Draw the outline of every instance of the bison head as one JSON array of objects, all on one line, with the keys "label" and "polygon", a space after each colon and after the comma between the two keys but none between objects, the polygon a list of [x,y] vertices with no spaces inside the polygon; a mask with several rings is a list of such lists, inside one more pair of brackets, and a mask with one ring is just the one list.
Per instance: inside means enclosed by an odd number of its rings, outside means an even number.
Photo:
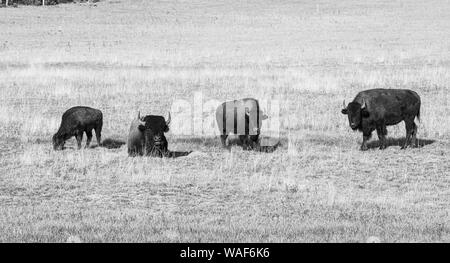
[{"label": "bison head", "polygon": [[344,108],[340,111],[344,114],[348,116],[349,124],[351,128],[351,129],[355,130],[361,127],[362,118],[368,117],[370,115],[369,114],[366,109],[366,104],[364,100],[363,101],[361,105],[360,103],[355,101],[351,102],[346,106],[345,105],[345,100],[343,103]]},{"label": "bison head", "polygon": [[260,130],[262,125],[262,120],[264,120],[268,119],[268,116],[258,109],[260,111],[258,112],[255,110],[249,110],[246,106],[245,111],[246,117],[246,121],[248,121],[249,125],[249,127],[252,129],[248,132],[251,134],[260,134]]},{"label": "bison head", "polygon": [[145,134],[145,147],[147,155],[151,155],[164,156],[168,151],[168,144],[164,134],[169,131],[169,126],[171,119],[169,112],[167,122],[164,117],[160,116],[149,115],[144,117],[145,125],[144,136]]},{"label": "bison head", "polygon": [[55,135],[52,138],[53,146],[54,150],[63,150],[65,142],[64,138],[61,136],[57,134],[53,134]]}]

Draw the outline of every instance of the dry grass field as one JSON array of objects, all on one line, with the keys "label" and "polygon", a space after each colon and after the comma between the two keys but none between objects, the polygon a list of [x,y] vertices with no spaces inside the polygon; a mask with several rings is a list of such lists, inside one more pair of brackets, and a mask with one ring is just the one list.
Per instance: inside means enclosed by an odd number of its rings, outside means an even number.
[{"label": "dry grass field", "polygon": [[[437,1],[330,1],[223,1],[152,1],[108,0],[93,4],[63,4],[59,6],[0,8],[0,242],[65,242],[74,238],[87,242],[364,242],[373,236],[384,242],[450,242],[450,4],[447,0]],[[126,145],[113,149],[98,147],[76,151],[74,138],[68,142],[69,149],[56,152],[52,150],[51,137],[58,128],[62,113],[71,106],[85,105],[101,109],[104,115],[103,138],[125,142],[130,122],[136,113],[166,115],[175,100],[193,101],[196,93],[202,93],[204,101],[249,97],[280,101],[280,146],[272,153],[245,151],[234,145],[230,151],[222,149],[218,138],[201,134],[181,135],[176,126],[167,134],[170,150],[194,150],[190,156],[170,159],[127,156]],[[418,134],[422,148],[400,150],[399,144],[404,137],[404,123],[389,128],[390,147],[383,151],[376,149],[378,141],[374,132],[370,151],[359,152],[362,135],[349,129],[347,118],[340,113],[343,100],[350,101],[361,89],[378,88],[411,88],[422,96],[422,111]],[[183,112],[172,112],[173,118],[183,116]],[[193,119],[184,116],[186,124]]]}]

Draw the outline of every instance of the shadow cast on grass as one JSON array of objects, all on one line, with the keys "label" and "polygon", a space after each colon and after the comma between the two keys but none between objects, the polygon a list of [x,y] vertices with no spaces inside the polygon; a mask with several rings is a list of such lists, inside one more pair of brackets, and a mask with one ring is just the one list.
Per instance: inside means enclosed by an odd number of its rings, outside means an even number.
[{"label": "shadow cast on grass", "polygon": [[[185,138],[176,138],[171,140],[171,142],[178,143],[186,143],[199,145],[213,147],[222,147],[221,141],[219,136],[212,136],[210,137],[205,137],[201,138],[197,137]],[[270,153],[275,151],[279,146],[283,145],[282,141],[287,142],[287,139],[274,138],[270,137],[261,137],[261,141],[265,141],[261,145],[250,150],[252,151]],[[237,146],[242,147],[243,145],[242,143],[236,135],[230,135],[227,140],[228,140],[228,145],[226,149],[230,150],[232,146]],[[174,152],[175,156],[186,156],[191,152]]]},{"label": "shadow cast on grass", "polygon": [[94,148],[101,147],[109,149],[116,149],[121,147],[127,143],[125,141],[109,138],[107,138],[103,140],[100,145],[95,145],[90,147],[90,148]]},{"label": "shadow cast on grass", "polygon": [[[404,138],[387,138],[386,141],[386,145],[387,147],[394,146],[400,146],[400,147],[404,145],[406,138],[402,137]],[[417,139],[416,142],[418,147],[420,148],[433,143],[435,142],[435,140],[425,139]],[[380,147],[380,141],[378,140],[370,142],[367,145],[369,149],[376,148]]]},{"label": "shadow cast on grass", "polygon": [[193,152],[191,151],[170,151],[169,149],[169,151],[165,153],[159,152],[155,152],[148,154],[137,154],[127,155],[130,157],[137,157],[164,158],[175,158],[187,156]]},{"label": "shadow cast on grass", "polygon": [[[280,138],[276,138],[264,137],[263,139],[262,137],[260,142],[261,145],[259,145],[251,149],[249,149],[249,151],[262,152],[267,153],[271,153],[275,151],[276,149],[282,145]],[[231,138],[229,139],[228,140],[228,144],[227,149],[230,150],[232,146],[238,146],[242,147],[243,143],[238,139],[240,138]],[[261,143],[262,139],[265,142]]]},{"label": "shadow cast on grass", "polygon": [[172,143],[186,143],[199,145],[208,146],[216,146],[220,145],[220,141],[219,137],[215,138],[216,137],[206,137],[202,138],[196,137],[190,137],[188,138],[176,138],[169,140],[169,144]]},{"label": "shadow cast on grass", "polygon": [[174,158],[183,157],[188,155],[193,152],[191,151],[169,151],[166,157],[167,158]]},{"label": "shadow cast on grass", "polygon": [[267,145],[260,146],[254,149],[253,150],[257,152],[271,153],[277,150],[277,149],[281,144],[280,142],[274,145],[267,146]]}]

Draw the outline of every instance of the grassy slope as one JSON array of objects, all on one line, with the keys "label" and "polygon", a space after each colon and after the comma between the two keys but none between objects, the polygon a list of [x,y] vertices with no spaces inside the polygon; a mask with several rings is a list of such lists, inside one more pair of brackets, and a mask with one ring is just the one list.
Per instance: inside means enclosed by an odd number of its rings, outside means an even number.
[{"label": "grassy slope", "polygon": [[[55,7],[22,7],[15,9],[0,9],[0,222],[0,241],[65,241],[70,235],[78,235],[83,241],[229,241],[233,242],[364,241],[371,235],[386,241],[450,241],[449,216],[450,199],[449,184],[450,95],[449,4],[445,1],[435,1],[423,4],[412,1],[347,1],[293,2],[282,5],[274,1],[254,1],[239,4],[223,1],[213,4],[203,1],[188,2],[106,1],[96,5],[62,5]],[[126,148],[52,152],[50,138],[57,128],[62,112],[70,106],[81,104],[101,108],[105,116],[103,137],[125,140],[129,124],[138,109],[145,113],[164,114],[175,99],[192,100],[195,91],[202,91],[205,98],[221,100],[249,96],[281,99],[282,146],[272,154],[245,152],[237,147],[228,152],[220,148],[218,139],[200,136],[184,139],[171,132],[168,137],[171,149],[198,151],[193,156],[173,160],[127,157]],[[404,136],[403,124],[388,129],[394,145],[383,151],[373,150],[362,153],[358,151],[361,135],[350,131],[345,117],[339,113],[343,98],[349,100],[360,90],[375,87],[413,88],[422,96],[423,104],[419,136],[424,144],[423,148],[400,151],[395,139]]]}]

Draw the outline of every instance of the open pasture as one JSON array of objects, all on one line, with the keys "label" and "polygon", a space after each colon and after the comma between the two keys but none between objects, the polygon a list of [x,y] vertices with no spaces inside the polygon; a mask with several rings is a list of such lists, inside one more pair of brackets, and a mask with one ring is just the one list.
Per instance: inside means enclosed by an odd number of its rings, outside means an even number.
[{"label": "open pasture", "polygon": [[[385,242],[450,242],[450,49],[450,5],[448,1],[329,1],[204,1],[150,1],[108,0],[93,4],[69,4],[41,7],[0,8],[0,242],[64,242],[74,236],[86,242],[362,242],[373,236]],[[63,111],[75,105],[85,105],[101,109],[104,115],[103,138],[118,142],[126,140],[129,125],[139,109],[142,114],[166,115],[175,100],[185,100],[195,105],[196,94],[202,94],[204,101],[252,97],[280,102],[279,121],[281,145],[272,153],[247,152],[234,145],[230,152],[221,148],[219,138],[187,130],[183,136],[174,126],[167,136],[170,150],[194,150],[192,155],[174,159],[128,158],[126,145],[112,149],[101,147],[79,150],[52,151],[51,136],[57,131]],[[423,100],[418,135],[422,147],[402,151],[399,145],[404,137],[404,123],[388,128],[390,146],[382,152],[377,149],[378,140],[374,132],[370,151],[358,151],[363,135],[349,130],[347,117],[340,113],[343,100],[350,101],[359,91],[371,88],[406,88],[416,90]],[[180,118],[184,112],[172,112],[173,118]],[[194,123],[193,118],[186,115],[186,123]],[[67,145],[75,148],[74,138]]]}]

